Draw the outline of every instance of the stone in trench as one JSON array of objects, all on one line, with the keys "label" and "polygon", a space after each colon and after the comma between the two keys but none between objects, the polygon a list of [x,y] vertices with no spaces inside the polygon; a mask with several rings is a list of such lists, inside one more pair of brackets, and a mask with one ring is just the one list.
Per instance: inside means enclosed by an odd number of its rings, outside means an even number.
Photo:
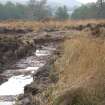
[{"label": "stone in trench", "polygon": [[0,85],[4,82],[8,81],[7,77],[3,75],[0,75]]},{"label": "stone in trench", "polygon": [[40,89],[39,90],[37,86],[35,86],[28,85],[24,87],[24,91],[26,94],[30,94],[30,92],[33,96],[34,95],[38,94]]}]

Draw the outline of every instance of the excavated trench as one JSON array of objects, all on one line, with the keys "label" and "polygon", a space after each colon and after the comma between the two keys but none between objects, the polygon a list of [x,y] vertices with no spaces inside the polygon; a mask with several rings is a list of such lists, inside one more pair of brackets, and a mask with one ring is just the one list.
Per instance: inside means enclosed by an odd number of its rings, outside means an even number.
[{"label": "excavated trench", "polygon": [[6,76],[7,80],[8,81],[6,81],[0,85],[0,105],[13,105],[15,101],[17,96],[21,94],[24,94],[24,86],[28,85],[29,84],[33,81],[33,74],[35,74],[35,72],[36,72],[47,63],[49,59],[53,54],[56,51],[57,45],[53,43],[49,43],[46,45],[41,45],[39,49],[38,47],[36,50],[31,56],[21,59],[13,65],[14,69],[8,69],[4,71],[1,75]]},{"label": "excavated trench", "polygon": [[[0,60],[4,63],[7,64],[7,67],[3,66],[5,67],[4,69],[0,69],[1,70],[0,75],[0,105],[13,105],[14,103],[17,99],[17,97],[23,95],[28,90],[24,87],[27,87],[27,85],[33,83],[34,79],[34,75],[38,73],[37,72],[44,68],[52,59],[53,55],[58,54],[57,51],[60,42],[64,41],[66,35],[67,35],[72,31],[58,31],[50,32],[28,33],[24,35],[25,34],[19,34],[15,39],[15,35],[14,38],[8,35],[5,35],[3,29],[3,36],[1,33],[1,29],[0,31],[1,39],[4,39],[7,38],[5,43],[3,43],[3,48],[1,53]],[[13,49],[9,46],[9,48],[7,45],[15,45],[15,42],[17,47]],[[28,40],[30,37],[31,42],[27,42],[27,38]],[[13,39],[13,43],[8,39]],[[5,53],[3,52],[5,47],[6,50]],[[17,40],[19,35],[19,39],[21,39],[22,40]],[[7,43],[7,40],[8,41],[12,43]],[[23,43],[24,40],[27,43]],[[43,82],[43,78],[45,80],[44,76],[42,79]],[[9,35],[11,32],[11,30],[8,31],[10,32]],[[46,75],[45,71],[44,69],[44,72]],[[2,62],[0,62],[1,65],[2,63]],[[4,40],[3,41],[1,40],[2,43]],[[14,59],[17,58],[19,59]],[[19,47],[18,45],[19,43]],[[8,47],[8,51],[7,49]],[[4,58],[5,56],[5,60]],[[15,61],[15,65],[14,63]],[[20,30],[19,31],[20,33]],[[6,47],[5,45],[6,44]],[[27,57],[24,57],[25,56]]]}]

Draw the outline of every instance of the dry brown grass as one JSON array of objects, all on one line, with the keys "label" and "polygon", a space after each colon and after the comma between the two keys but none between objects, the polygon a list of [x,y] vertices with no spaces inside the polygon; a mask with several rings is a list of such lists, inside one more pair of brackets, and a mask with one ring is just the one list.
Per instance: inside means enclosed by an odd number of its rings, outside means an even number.
[{"label": "dry brown grass", "polygon": [[81,35],[73,38],[64,42],[64,53],[61,58],[56,61],[55,64],[55,68],[59,74],[59,80],[57,84],[51,88],[52,90],[50,97],[48,97],[49,101],[49,103],[48,105],[82,105],[104,105],[105,101],[104,99],[105,97],[105,40],[101,38],[96,38],[81,36]]},{"label": "dry brown grass", "polygon": [[40,22],[34,21],[27,21],[23,20],[25,21],[21,20],[16,20],[18,21],[14,20],[2,21],[0,23],[0,27],[15,28],[28,28],[32,29],[36,31],[40,30],[44,28],[54,28],[61,29],[61,30],[65,28],[65,27],[69,27],[81,25],[81,24],[84,25],[91,23],[93,24],[104,23],[105,23],[105,20],[96,20],[92,19],[94,20],[90,19],[92,20],[79,20],[75,21],[77,20],[73,20],[59,21],[47,21],[49,22],[45,21],[46,22],[38,21]]}]

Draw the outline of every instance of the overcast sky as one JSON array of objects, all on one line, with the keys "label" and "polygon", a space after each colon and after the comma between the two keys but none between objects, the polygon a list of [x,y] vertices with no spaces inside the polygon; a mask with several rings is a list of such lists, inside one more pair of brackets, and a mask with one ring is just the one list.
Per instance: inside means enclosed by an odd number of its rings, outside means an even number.
[{"label": "overcast sky", "polygon": [[[96,2],[97,0],[76,0],[82,3],[88,3],[88,2]],[[29,0],[0,0],[1,2],[5,2],[5,1],[17,1],[17,2],[25,2]],[[62,0],[60,0],[61,2]],[[51,1],[54,1],[54,0]],[[55,0],[56,1],[56,0]],[[63,0],[64,1],[64,0]]]},{"label": "overcast sky", "polygon": [[76,0],[83,3],[93,2],[96,2],[98,0]]}]

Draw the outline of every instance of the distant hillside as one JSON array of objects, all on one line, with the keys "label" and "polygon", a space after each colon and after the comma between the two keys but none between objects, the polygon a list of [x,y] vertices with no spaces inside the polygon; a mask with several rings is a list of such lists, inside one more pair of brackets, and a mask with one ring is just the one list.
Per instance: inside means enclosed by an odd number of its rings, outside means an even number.
[{"label": "distant hillside", "polygon": [[77,1],[75,0],[48,0],[48,4],[54,7],[55,5],[55,7],[58,6],[66,5],[68,8],[74,8],[72,7],[77,6],[81,4]]}]

